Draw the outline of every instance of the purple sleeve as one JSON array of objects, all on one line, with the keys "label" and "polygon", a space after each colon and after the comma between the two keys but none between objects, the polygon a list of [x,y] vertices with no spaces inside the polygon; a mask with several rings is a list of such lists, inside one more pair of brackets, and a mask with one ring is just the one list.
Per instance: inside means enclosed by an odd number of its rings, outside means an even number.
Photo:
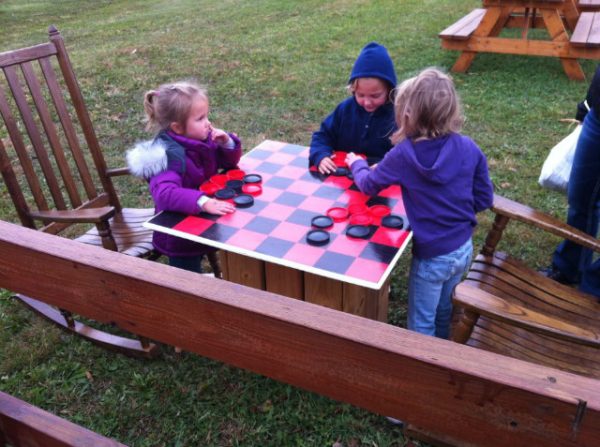
[{"label": "purple sleeve", "polygon": [[390,155],[389,152],[379,164],[373,169],[370,168],[365,160],[358,160],[350,166],[354,177],[354,181],[360,190],[367,195],[371,196],[375,196],[378,192],[394,183],[395,179],[394,171],[388,168],[389,163],[386,163],[386,159],[390,159]]},{"label": "purple sleeve", "polygon": [[233,149],[228,149],[223,147],[219,147],[219,159],[218,164],[219,168],[228,169],[235,168],[238,164],[241,157],[242,151],[242,147],[240,139],[234,134],[229,133],[230,138],[234,141],[235,145]]},{"label": "purple sleeve", "polygon": [[149,183],[150,191],[158,212],[164,210],[178,212],[185,214],[192,215],[198,214],[200,210],[197,202],[203,194],[201,191],[182,187],[182,180],[180,175],[173,171],[167,170],[151,178]]},{"label": "purple sleeve", "polygon": [[476,213],[480,212],[491,207],[493,203],[493,198],[494,194],[493,189],[493,185],[489,177],[487,161],[483,152],[480,152],[480,158],[475,171],[473,185],[474,208]]}]

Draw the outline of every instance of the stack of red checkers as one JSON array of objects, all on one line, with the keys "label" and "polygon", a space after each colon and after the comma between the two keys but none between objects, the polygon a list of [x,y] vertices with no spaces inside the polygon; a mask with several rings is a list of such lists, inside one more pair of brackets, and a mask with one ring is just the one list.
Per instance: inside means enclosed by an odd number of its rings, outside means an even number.
[{"label": "stack of red checkers", "polygon": [[349,221],[350,225],[359,225],[366,226],[371,224],[373,219],[372,216],[367,213],[358,213],[350,216]]},{"label": "stack of red checkers", "polygon": [[225,187],[226,183],[229,179],[227,175],[221,174],[215,174],[217,175],[213,175],[210,179],[211,182],[217,185],[221,188]]},{"label": "stack of red checkers", "polygon": [[237,169],[234,169],[227,171],[226,176],[231,180],[243,180],[246,174],[243,170]]},{"label": "stack of red checkers", "polygon": [[350,215],[357,214],[365,213],[368,211],[368,207],[365,204],[361,203],[353,203],[348,206],[348,210],[350,214]]},{"label": "stack of red checkers", "polygon": [[379,218],[384,217],[390,214],[391,210],[388,206],[384,205],[374,205],[369,208],[369,213],[374,217]]},{"label": "stack of red checkers", "polygon": [[346,159],[347,153],[348,152],[340,151],[335,151],[332,158],[336,166],[346,168],[347,166],[345,159]]},{"label": "stack of red checkers", "polygon": [[202,184],[199,189],[209,196],[213,196],[219,189],[221,189],[219,186],[209,181]]},{"label": "stack of red checkers", "polygon": [[349,214],[348,210],[346,208],[340,207],[335,207],[328,209],[326,213],[334,222],[341,222],[347,219]]}]

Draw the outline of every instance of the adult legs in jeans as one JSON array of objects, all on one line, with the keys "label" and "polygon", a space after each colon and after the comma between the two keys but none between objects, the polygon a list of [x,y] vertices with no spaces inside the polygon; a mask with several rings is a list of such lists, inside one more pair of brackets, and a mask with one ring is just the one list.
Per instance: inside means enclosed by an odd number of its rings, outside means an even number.
[{"label": "adult legs in jeans", "polygon": [[[582,131],[578,141],[568,185],[568,208],[567,223],[572,226],[583,231],[596,238],[599,222],[598,218],[600,195],[600,122],[592,109],[587,115],[584,121]],[[571,282],[581,282],[581,289],[600,297],[600,262],[592,262],[592,255],[591,251],[569,241],[563,241],[557,248],[553,256],[553,267],[560,272]]]},{"label": "adult legs in jeans", "polygon": [[420,259],[416,257],[412,259],[409,283],[408,328],[421,333],[447,339],[449,335],[452,307],[451,295],[454,288],[461,280],[471,264],[473,252],[472,242],[470,239],[457,250],[447,254],[428,259]]},{"label": "adult legs in jeans", "polygon": [[198,256],[191,256],[185,257],[179,256],[169,257],[169,265],[175,267],[194,272],[198,273],[202,273],[202,265],[201,267],[202,255]]}]

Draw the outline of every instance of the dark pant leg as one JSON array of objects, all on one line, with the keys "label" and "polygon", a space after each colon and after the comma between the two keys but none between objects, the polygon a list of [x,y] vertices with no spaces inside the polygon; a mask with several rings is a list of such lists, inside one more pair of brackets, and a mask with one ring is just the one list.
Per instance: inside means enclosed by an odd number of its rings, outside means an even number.
[{"label": "dark pant leg", "polygon": [[169,257],[169,265],[175,267],[194,272],[202,273],[202,265],[201,267],[202,256],[182,257],[173,256],[175,257]]},{"label": "dark pant leg", "polygon": [[[568,188],[568,210],[567,223],[572,226],[596,237],[598,230],[598,218],[600,194],[600,123],[592,109],[586,116],[576,150]],[[553,265],[573,282],[578,282],[590,267],[592,256],[591,251],[569,241],[563,241],[557,248],[553,257]],[[600,263],[594,270],[590,270],[590,274],[600,275]]]}]

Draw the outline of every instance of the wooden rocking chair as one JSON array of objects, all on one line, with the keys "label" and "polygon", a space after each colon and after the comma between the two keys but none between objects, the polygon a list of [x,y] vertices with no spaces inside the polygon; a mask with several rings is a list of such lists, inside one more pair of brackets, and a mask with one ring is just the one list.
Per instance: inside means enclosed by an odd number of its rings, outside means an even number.
[{"label": "wooden rocking chair", "polygon": [[474,262],[465,281],[457,286],[454,293],[454,304],[459,316],[457,324],[453,327],[453,340],[475,347],[593,378],[600,379],[600,303],[597,299],[578,290],[558,283],[533,270],[520,261],[496,250],[504,229],[511,219],[533,226],[593,250],[600,253],[600,242],[552,217],[500,196],[495,196],[492,211],[497,215],[481,253]]},{"label": "wooden rocking chair", "polygon": [[[69,232],[76,240],[134,256],[155,259],[159,257],[151,242],[152,232],[141,225],[155,213],[152,208],[144,209],[122,208],[112,181],[113,176],[128,174],[127,168],[108,170],[62,38],[57,29],[51,26],[49,30],[49,42],[26,48],[0,53],[0,63],[4,76],[0,81],[0,111],[5,127],[0,126],[0,171],[23,226],[54,234]],[[144,339],[137,340],[113,335],[90,327],[75,320],[69,311],[55,309],[31,297],[16,295],[20,300],[62,328],[104,346],[137,355],[153,356],[157,346]],[[216,277],[221,276],[215,254],[210,260]],[[87,228],[78,232],[76,224],[87,224]]]}]

